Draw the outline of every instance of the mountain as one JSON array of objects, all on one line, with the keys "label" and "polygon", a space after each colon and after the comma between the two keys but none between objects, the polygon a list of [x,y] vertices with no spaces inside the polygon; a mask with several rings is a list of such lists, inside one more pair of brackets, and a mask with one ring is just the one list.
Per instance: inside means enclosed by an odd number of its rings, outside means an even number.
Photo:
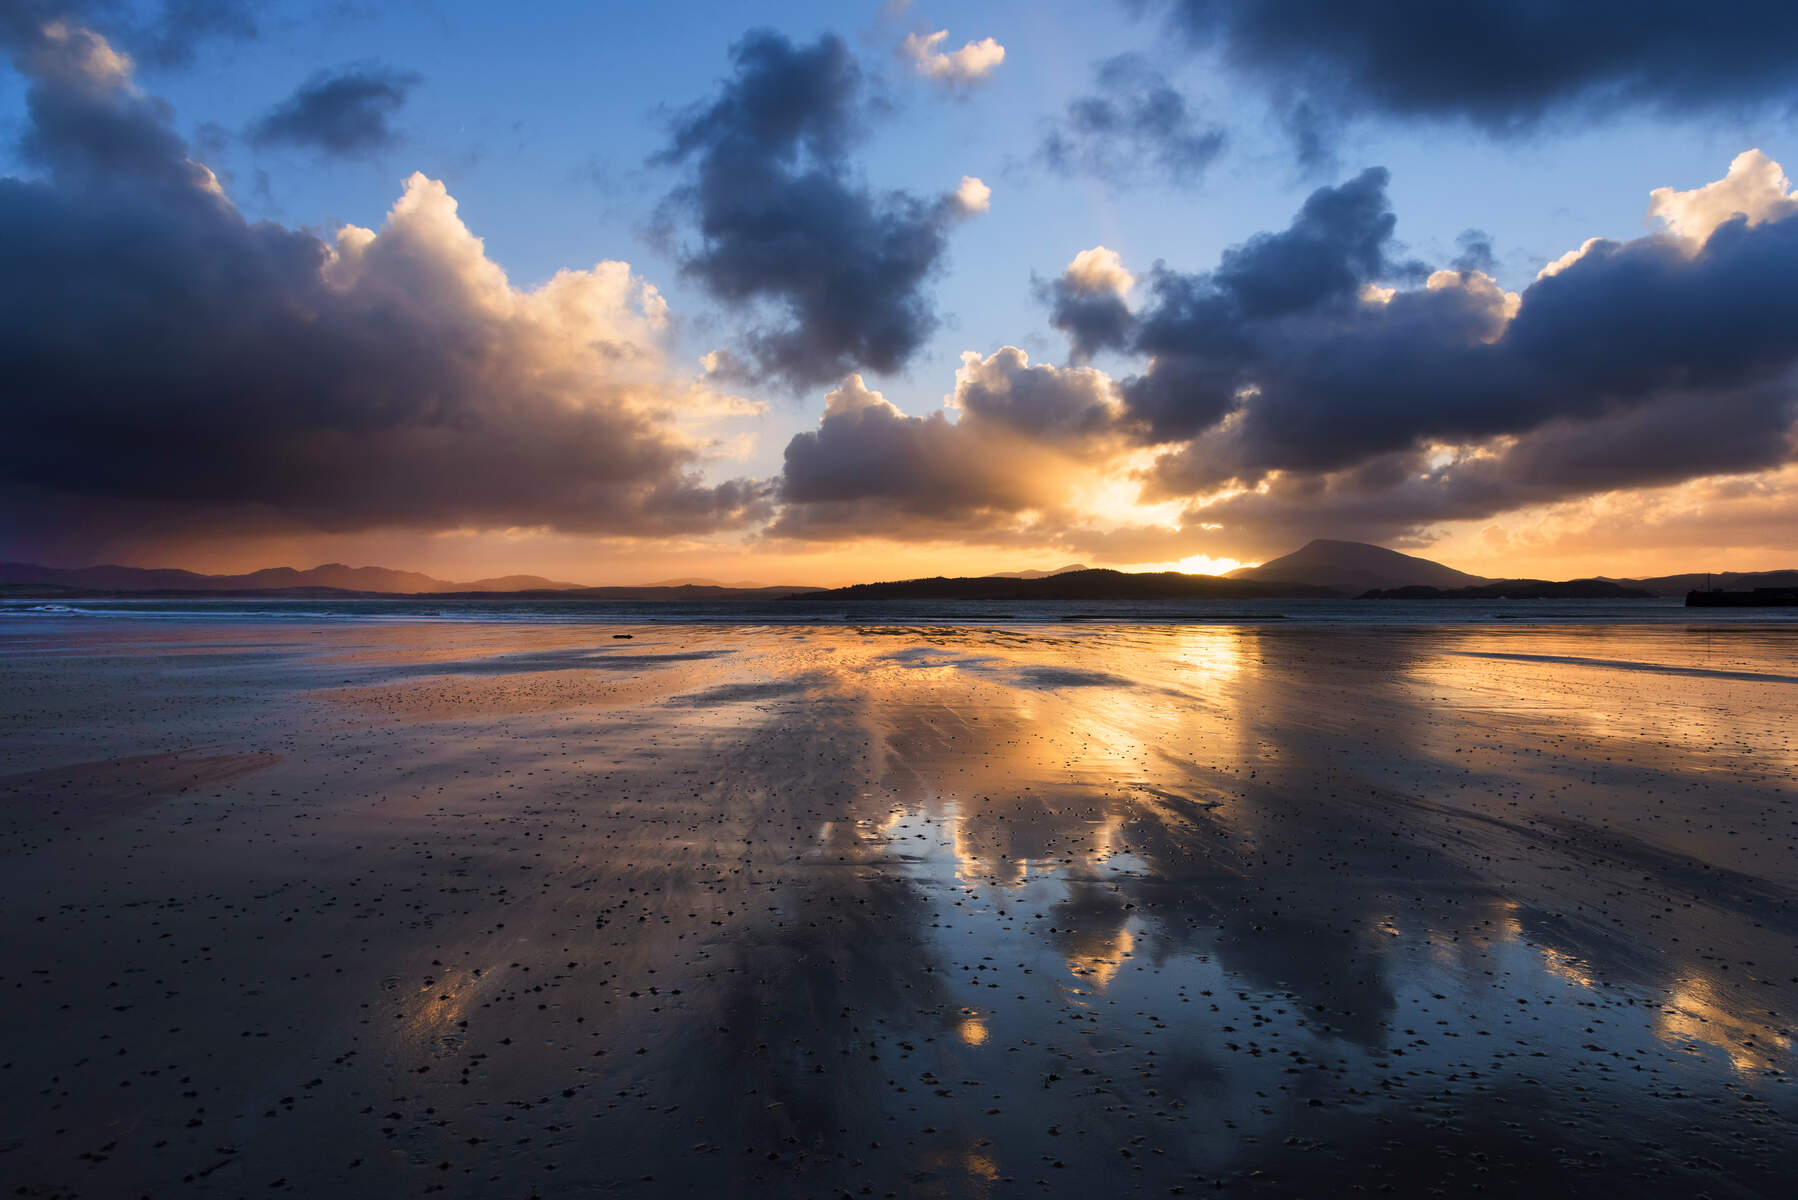
[{"label": "mountain", "polygon": [[789,599],[794,603],[895,600],[1112,601],[1170,602],[1218,599],[1244,599],[1338,595],[1333,589],[1312,585],[1165,572],[1129,573],[1106,569],[1083,569],[1034,578],[994,576],[947,578],[943,577],[863,584],[798,594]]},{"label": "mountain", "polygon": [[1432,561],[1364,543],[1316,538],[1297,551],[1254,567],[1240,568],[1227,574],[1229,579],[1300,583],[1332,588],[1355,596],[1370,590],[1419,586],[1446,589],[1480,586],[1494,581],[1465,573]]},{"label": "mountain", "polygon": [[576,589],[582,586],[529,575],[512,575],[463,583],[447,582],[420,573],[376,567],[351,567],[333,562],[303,571],[288,567],[269,568],[241,575],[207,575],[179,569],[151,569],[109,565],[84,568],[53,568],[21,563],[0,563],[0,584],[41,585],[101,591],[253,591],[304,588],[320,588],[392,594],[411,594],[468,591],[505,592]]},{"label": "mountain", "polygon": [[1074,563],[1052,570],[1026,570],[1007,572],[995,572],[989,577],[998,578],[1027,579],[1040,579],[1090,569],[1084,564]]}]

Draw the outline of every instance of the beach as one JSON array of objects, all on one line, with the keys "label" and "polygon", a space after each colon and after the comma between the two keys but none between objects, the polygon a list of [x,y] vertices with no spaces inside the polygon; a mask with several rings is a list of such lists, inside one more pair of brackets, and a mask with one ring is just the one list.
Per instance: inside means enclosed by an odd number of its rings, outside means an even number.
[{"label": "beach", "polygon": [[2,1178],[15,1195],[559,1195],[585,1193],[994,1197],[1059,1191],[1451,1194],[1773,1195],[1798,1172],[1798,953],[1798,625],[1709,622],[1328,626],[1299,623],[730,625],[77,619],[50,613],[0,624],[0,931],[6,940]]}]

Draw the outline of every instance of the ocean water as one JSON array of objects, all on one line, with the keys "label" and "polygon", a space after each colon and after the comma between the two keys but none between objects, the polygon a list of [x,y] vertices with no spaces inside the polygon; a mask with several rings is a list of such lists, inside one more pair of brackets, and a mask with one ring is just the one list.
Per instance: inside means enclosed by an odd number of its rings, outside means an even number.
[{"label": "ocean water", "polygon": [[1088,623],[1229,625],[1274,622],[1309,625],[1437,626],[1496,623],[1733,626],[1798,623],[1798,608],[1688,609],[1678,597],[1632,600],[1475,600],[1403,601],[1340,599],[1220,600],[1172,604],[1078,601],[768,601],[721,603],[624,602],[586,599],[474,600],[412,599],[263,599],[231,597],[162,599],[113,598],[0,601],[0,621],[73,622],[128,619],[161,622],[212,621],[322,624],[375,621],[552,624],[982,624],[1002,622],[1043,625]]}]

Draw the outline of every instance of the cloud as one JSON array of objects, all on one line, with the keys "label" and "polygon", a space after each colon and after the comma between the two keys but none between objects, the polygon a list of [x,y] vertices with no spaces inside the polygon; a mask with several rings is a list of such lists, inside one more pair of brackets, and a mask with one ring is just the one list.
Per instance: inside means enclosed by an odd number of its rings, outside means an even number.
[{"label": "cloud", "polygon": [[252,39],[259,33],[255,13],[260,0],[165,0],[145,6],[122,7],[116,0],[10,0],[0,8],[0,44],[13,45],[33,42],[47,25],[55,24],[86,29],[109,30],[108,44],[120,46],[128,53],[160,67],[180,67],[190,62],[198,45],[211,38]]},{"label": "cloud", "polygon": [[950,403],[980,425],[991,425],[1045,444],[1059,445],[1089,455],[1113,433],[1120,411],[1112,380],[1102,372],[1088,367],[1058,368],[1049,364],[1031,364],[1023,350],[1007,346],[984,359],[976,352],[964,351]]},{"label": "cloud", "polygon": [[[1346,303],[1280,316],[1225,320],[1166,303],[1168,297],[1203,284],[1161,280],[1161,305],[1144,319],[1163,347],[1220,370],[1240,405],[1230,404],[1228,469],[1247,480],[1273,468],[1326,469],[1429,439],[1466,439],[1521,432],[1552,419],[1626,411],[1678,389],[1701,394],[1762,384],[1798,363],[1798,298],[1779,282],[1798,268],[1798,219],[1748,225],[1741,218],[1724,224],[1696,250],[1662,236],[1595,244],[1573,263],[1535,282],[1514,301],[1478,272],[1433,276],[1426,288],[1400,292],[1384,304]],[[1164,405],[1138,410],[1167,429],[1208,415],[1214,425],[1225,413],[1134,385],[1125,385],[1133,401],[1146,396]],[[1207,353],[1222,340],[1230,344],[1225,354]]]},{"label": "cloud", "polygon": [[[1404,544],[1445,523],[1480,520],[1605,494],[1627,494],[1709,477],[1752,474],[1776,469],[1798,455],[1791,438],[1794,389],[1790,381],[1722,393],[1668,395],[1635,410],[1593,418],[1554,418],[1526,433],[1455,446],[1437,445],[1372,456],[1330,471],[1277,471],[1253,489],[1235,489],[1184,514],[1186,525],[1214,524],[1238,556],[1265,557],[1319,535]],[[1171,461],[1163,464],[1182,493],[1191,487]]]},{"label": "cloud", "polygon": [[126,34],[147,58],[165,66],[183,65],[190,60],[198,43],[209,38],[251,39],[259,33],[255,16],[256,0],[161,0],[153,17]]},{"label": "cloud", "polygon": [[915,71],[921,76],[952,87],[965,87],[988,81],[1005,59],[1006,49],[992,37],[966,43],[957,50],[946,52],[939,49],[949,36],[946,29],[928,34],[909,34],[902,44],[901,51],[911,62]]},{"label": "cloud", "polygon": [[1138,55],[1123,54],[1100,63],[1096,73],[1097,91],[1075,99],[1042,144],[1038,154],[1051,168],[1067,173],[1082,172],[1114,182],[1125,182],[1147,172],[1182,186],[1196,181],[1223,150],[1228,139],[1221,126],[1200,122],[1182,94]]},{"label": "cloud", "polygon": [[[1152,358],[1148,370],[1121,385],[1143,439],[1168,448],[1150,476],[1150,498],[1197,497],[1190,519],[1216,522],[1266,545],[1269,530],[1383,537],[1585,495],[1768,469],[1790,460],[1798,382],[1798,298],[1785,283],[1798,268],[1798,210],[1778,165],[1754,152],[1738,158],[1723,182],[1686,192],[1657,190],[1652,207],[1670,231],[1626,242],[1595,239],[1549,266],[1523,293],[1509,293],[1472,266],[1428,272],[1418,288],[1416,264],[1394,262],[1382,172],[1316,193],[1290,229],[1225,252],[1216,270],[1195,276],[1160,268],[1129,341]],[[1478,235],[1464,239],[1462,258],[1485,259]]]},{"label": "cloud", "polygon": [[[1266,87],[1291,110],[1394,118],[1462,121],[1496,135],[1515,135],[1557,118],[1590,118],[1630,110],[1667,115],[1731,113],[1798,102],[1798,76],[1791,71],[1789,47],[1798,37],[1798,6],[1761,0],[1729,0],[1707,7],[1598,0],[1575,4],[1521,4],[1508,0],[1475,0],[1449,5],[1423,0],[1357,6],[1329,0],[1170,0],[1172,20],[1196,47],[1216,52],[1229,67]],[[1329,138],[1327,124],[1312,124],[1313,137]]]},{"label": "cloud", "polygon": [[954,195],[955,202],[963,212],[969,215],[983,214],[989,210],[992,191],[990,187],[977,177],[964,175]]},{"label": "cloud", "polygon": [[887,537],[914,526],[977,528],[1055,498],[1055,488],[1007,456],[993,454],[993,442],[972,436],[940,411],[923,418],[907,416],[854,373],[829,395],[817,430],[797,434],[786,447],[778,495],[784,508],[770,532],[778,537],[834,538],[856,533]]},{"label": "cloud", "polygon": [[121,529],[422,529],[540,527],[621,535],[714,530],[766,515],[762,485],[701,481],[709,445],[688,414],[718,411],[721,398],[669,368],[659,337],[667,311],[658,293],[620,261],[562,272],[534,291],[515,288],[463,223],[443,185],[415,173],[379,230],[344,226],[329,243],[308,232],[246,221],[172,130],[167,106],[140,94],[105,41],[84,30],[45,31],[29,56],[27,148],[48,171],[39,181],[0,177],[0,234],[12,251],[0,284],[0,367],[8,381],[8,403],[0,408],[0,485],[10,540]]},{"label": "cloud", "polygon": [[1736,156],[1724,178],[1684,192],[1667,187],[1655,188],[1650,194],[1649,216],[1661,220],[1670,233],[1694,246],[1702,246],[1722,224],[1740,216],[1751,226],[1798,215],[1798,195],[1780,165],[1756,148]]},{"label": "cloud", "polygon": [[907,416],[854,374],[829,395],[817,430],[797,434],[786,447],[778,494],[783,508],[769,531],[772,536],[808,539],[862,537],[908,540],[951,537],[981,541],[1005,541],[1023,530],[1051,528],[1076,500],[1072,485],[1079,476],[1104,470],[1123,445],[1115,430],[1119,409],[1111,381],[1101,371],[1030,363],[1023,350],[1007,346],[987,358],[966,351],[949,404],[959,420],[940,410],[925,417]]},{"label": "cloud", "polygon": [[877,193],[856,180],[848,157],[863,118],[860,69],[844,42],[831,34],[802,47],[769,30],[748,34],[732,49],[736,69],[715,100],[680,119],[659,162],[693,164],[692,181],[669,197],[666,212],[694,220],[699,244],[681,250],[683,268],[725,304],[770,318],[745,336],[742,359],[754,375],[804,387],[839,378],[853,369],[892,372],[904,366],[938,325],[925,285],[944,262],[949,228],[985,207],[986,186],[965,176],[959,190],[928,200],[900,191]]},{"label": "cloud", "polygon": [[[1416,545],[1444,525],[1592,503],[1594,497],[1673,493],[1699,480],[1772,476],[1798,456],[1798,216],[1782,172],[1762,155],[1743,155],[1720,186],[1657,193],[1653,204],[1669,230],[1625,242],[1595,239],[1521,292],[1506,291],[1483,268],[1491,262],[1489,238],[1469,230],[1449,266],[1433,270],[1400,252],[1383,169],[1313,192],[1290,224],[1225,250],[1211,270],[1192,274],[1157,264],[1137,309],[1124,302],[1137,282],[1112,250],[1092,246],[1041,290],[1079,358],[1101,347],[1147,360],[1138,374],[1118,380],[1090,367],[1031,364],[1020,349],[965,355],[947,411],[911,418],[858,385],[835,394],[818,430],[796,436],[788,448],[774,535],[1011,542],[1173,558],[1199,552],[1261,558],[1320,534]],[[1733,510],[1752,525],[1746,499]]]},{"label": "cloud", "polygon": [[1069,335],[1072,358],[1083,362],[1102,349],[1119,349],[1127,345],[1135,320],[1125,300],[1136,281],[1124,267],[1118,254],[1102,245],[1079,252],[1056,280],[1037,286],[1038,295],[1051,306],[1051,325]]},{"label": "cloud", "polygon": [[262,146],[281,144],[303,147],[338,156],[355,156],[388,147],[397,140],[390,121],[420,78],[414,73],[395,71],[377,64],[350,66],[315,74],[289,97],[256,122],[249,131],[249,141]]},{"label": "cloud", "polygon": [[1290,319],[1325,310],[1353,311],[1363,287],[1380,280],[1415,276],[1416,264],[1395,262],[1388,253],[1396,219],[1386,199],[1387,171],[1376,167],[1339,186],[1317,189],[1286,231],[1259,234],[1224,253],[1214,271],[1196,276],[1159,268],[1149,281],[1152,299],[1130,339],[1134,350],[1152,356],[1149,370],[1124,385],[1132,412],[1149,427],[1152,440],[1176,440],[1212,426],[1231,410],[1265,358],[1257,339]]},{"label": "cloud", "polygon": [[1460,252],[1450,263],[1451,268],[1458,272],[1477,272],[1488,275],[1496,269],[1496,260],[1490,235],[1478,229],[1467,229],[1456,238]]},{"label": "cloud", "polygon": [[26,92],[27,124],[18,144],[25,160],[45,169],[65,188],[104,191],[136,187],[161,195],[183,195],[217,186],[210,172],[187,157],[185,146],[171,128],[172,113],[162,100],[142,94],[133,81],[134,62],[91,30],[53,20],[15,44],[15,60],[21,72],[35,82]]}]

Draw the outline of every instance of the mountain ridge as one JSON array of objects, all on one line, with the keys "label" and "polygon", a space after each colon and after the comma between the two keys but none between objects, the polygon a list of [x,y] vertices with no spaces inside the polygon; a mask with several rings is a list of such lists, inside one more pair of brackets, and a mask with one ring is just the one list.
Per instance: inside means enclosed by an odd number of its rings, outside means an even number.
[{"label": "mountain ridge", "polygon": [[1420,589],[1471,598],[1494,589],[1570,595],[1572,585],[1589,584],[1587,594],[1617,595],[1599,584],[1660,596],[1678,596],[1706,588],[1798,587],[1798,570],[1695,572],[1635,579],[1598,576],[1560,582],[1480,577],[1434,561],[1371,544],[1315,538],[1292,553],[1220,575],[1121,571],[1070,564],[1052,571],[1026,570],[971,576],[872,582],[833,588],[682,577],[641,585],[587,586],[530,575],[507,575],[466,582],[445,581],[417,572],[329,563],[310,568],[274,567],[237,575],[209,575],[180,569],[105,566],[60,568],[13,562],[0,563],[0,589],[15,596],[36,588],[62,596],[89,592],[158,595],[228,594],[326,598],[401,596],[453,598],[552,598],[635,601],[770,599],[801,595],[871,598],[876,594],[942,598],[1099,598],[1256,597],[1333,595],[1347,597]]},{"label": "mountain ridge", "polygon": [[1093,569],[1082,563],[1073,563],[1051,570],[1042,570],[1032,569],[1002,572],[990,572],[987,577],[996,578],[1025,579],[1041,579],[1074,572]]},{"label": "mountain ridge", "polygon": [[111,591],[254,591],[308,588],[404,595],[467,591],[503,592],[577,589],[585,586],[532,575],[508,575],[466,582],[445,581],[421,573],[374,566],[351,567],[341,563],[326,563],[312,568],[272,567],[235,575],[211,575],[174,568],[144,568],[107,565],[79,568],[55,568],[26,563],[0,562],[0,584],[27,585],[37,584]]},{"label": "mountain ridge", "polygon": [[932,577],[911,580],[872,582],[790,596],[789,603],[878,600],[1165,601],[1212,599],[1254,599],[1340,596],[1339,592],[1325,587],[1293,583],[1230,579],[1222,576],[1159,572],[1131,573],[1101,568],[1091,568],[1033,578],[1008,576]]}]

